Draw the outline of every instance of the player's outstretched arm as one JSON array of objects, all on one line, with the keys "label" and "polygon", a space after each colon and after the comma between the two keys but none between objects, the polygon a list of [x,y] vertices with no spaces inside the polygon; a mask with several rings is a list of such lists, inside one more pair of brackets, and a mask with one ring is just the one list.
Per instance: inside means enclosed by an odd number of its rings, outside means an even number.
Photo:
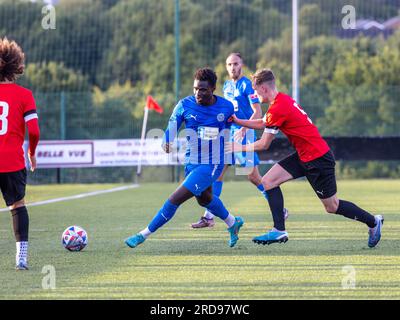
[{"label": "player's outstretched arm", "polygon": [[233,116],[232,120],[237,124],[240,126],[245,127],[252,129],[261,130],[265,129],[265,124],[262,119],[247,120],[239,119],[235,116]]},{"label": "player's outstretched arm", "polygon": [[252,144],[243,145],[243,151],[247,152],[256,151],[267,150],[270,146],[275,136],[276,135],[274,135],[270,133],[264,132],[261,138]]},{"label": "player's outstretched arm", "polygon": [[226,152],[250,152],[257,151],[266,150],[270,147],[271,143],[275,136],[275,135],[270,133],[264,132],[264,133],[260,139],[255,142],[251,144],[244,145],[234,142],[230,142],[226,143],[226,147],[225,148]]},{"label": "player's outstretched arm", "polygon": [[[252,116],[248,119],[250,120],[254,120],[262,118],[262,112],[261,105],[258,103],[251,104],[251,105],[253,112]],[[242,127],[235,135],[235,141],[239,141],[244,138],[245,135],[248,129],[247,127]]]},{"label": "player's outstretched arm", "polygon": [[252,110],[253,108],[253,113],[249,120],[254,120],[263,118],[262,117],[262,109],[260,104],[258,103],[253,103],[255,104],[251,104]]}]

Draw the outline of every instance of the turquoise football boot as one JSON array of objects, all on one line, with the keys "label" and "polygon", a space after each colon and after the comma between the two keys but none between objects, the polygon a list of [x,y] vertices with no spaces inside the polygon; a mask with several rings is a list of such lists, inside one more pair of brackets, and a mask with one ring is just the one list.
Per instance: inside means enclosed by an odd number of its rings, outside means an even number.
[{"label": "turquoise football boot", "polygon": [[135,248],[136,247],[142,243],[146,240],[142,234],[139,233],[125,240],[125,244],[131,248]]},{"label": "turquoise football boot", "polygon": [[280,231],[273,229],[263,235],[253,238],[253,242],[257,244],[261,244],[265,245],[266,244],[268,245],[274,243],[286,243],[288,240],[288,233],[285,231]]},{"label": "turquoise football boot", "polygon": [[227,229],[230,234],[229,246],[233,248],[236,244],[239,238],[238,236],[240,229],[243,225],[244,224],[244,220],[240,217],[236,217],[235,220],[235,222],[233,226]]}]

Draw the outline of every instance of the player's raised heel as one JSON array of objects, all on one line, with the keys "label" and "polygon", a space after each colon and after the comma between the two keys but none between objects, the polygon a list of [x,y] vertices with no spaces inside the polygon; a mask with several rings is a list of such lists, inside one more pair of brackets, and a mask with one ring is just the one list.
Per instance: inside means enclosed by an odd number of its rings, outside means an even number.
[{"label": "player's raised heel", "polygon": [[376,215],[375,217],[376,225],[374,228],[370,228],[369,231],[369,232],[368,246],[371,248],[375,247],[379,242],[381,238],[381,232],[384,221],[384,220],[383,216],[379,215]]},{"label": "player's raised heel", "polygon": [[240,217],[237,217],[236,216],[234,225],[232,227],[228,228],[228,232],[230,233],[229,247],[234,247],[236,244],[239,238],[238,236],[240,229],[243,225],[244,224],[244,220]]},{"label": "player's raised heel", "polygon": [[135,248],[136,247],[142,243],[146,240],[143,235],[139,233],[125,240],[125,244],[131,248]]},{"label": "player's raised heel", "polygon": [[257,244],[268,245],[274,243],[285,243],[289,240],[287,231],[279,231],[271,230],[265,234],[254,238],[253,239],[252,241]]}]

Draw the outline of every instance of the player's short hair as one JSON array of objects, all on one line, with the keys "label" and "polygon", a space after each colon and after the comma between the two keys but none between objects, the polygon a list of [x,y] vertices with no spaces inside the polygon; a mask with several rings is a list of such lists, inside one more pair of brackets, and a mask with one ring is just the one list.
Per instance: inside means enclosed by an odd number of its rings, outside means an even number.
[{"label": "player's short hair", "polygon": [[211,87],[215,87],[217,82],[217,76],[215,72],[210,68],[201,68],[197,70],[194,76],[194,79],[200,81],[208,81]]},{"label": "player's short hair", "polygon": [[256,85],[260,85],[264,83],[268,83],[270,85],[275,85],[275,77],[273,73],[270,69],[260,69],[262,70],[258,70],[250,77],[252,78],[253,86]]},{"label": "player's short hair", "polygon": [[24,66],[25,56],[21,48],[15,41],[10,41],[5,37],[0,39],[0,81],[10,81],[14,82],[18,77],[24,73],[25,64]]},{"label": "player's short hair", "polygon": [[233,52],[229,54],[227,58],[227,59],[232,56],[235,56],[241,59],[243,63],[243,59],[242,56],[240,52]]}]

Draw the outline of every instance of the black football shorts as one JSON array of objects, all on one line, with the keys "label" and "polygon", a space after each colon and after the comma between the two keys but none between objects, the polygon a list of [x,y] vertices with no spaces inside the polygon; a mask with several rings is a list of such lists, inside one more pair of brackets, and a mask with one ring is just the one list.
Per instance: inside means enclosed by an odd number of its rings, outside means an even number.
[{"label": "black football shorts", "polygon": [[16,202],[22,200],[25,196],[27,173],[25,168],[21,170],[14,172],[0,173],[0,187],[2,194],[7,206],[11,206]]},{"label": "black football shorts", "polygon": [[320,199],[326,199],[336,194],[337,192],[337,187],[335,173],[335,159],[332,152],[330,151],[318,158],[309,162],[302,162],[299,157],[297,152],[278,162],[280,166],[281,166],[296,179],[305,176]]}]

